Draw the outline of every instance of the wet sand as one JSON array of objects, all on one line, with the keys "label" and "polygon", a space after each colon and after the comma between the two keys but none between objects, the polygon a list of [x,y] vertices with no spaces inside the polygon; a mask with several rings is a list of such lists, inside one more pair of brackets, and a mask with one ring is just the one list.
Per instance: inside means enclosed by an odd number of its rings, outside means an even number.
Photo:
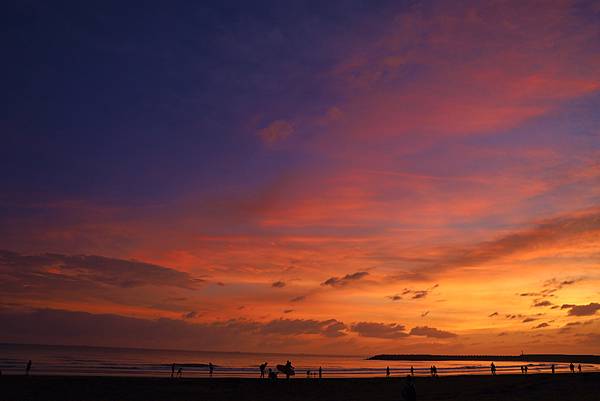
[{"label": "wet sand", "polygon": [[[83,401],[172,400],[206,400],[213,401],[224,400],[297,401],[320,400],[401,400],[400,393],[405,382],[405,378],[315,379],[297,379],[272,381],[253,379],[216,378],[212,379],[187,378],[172,380],[168,378],[120,377],[9,376],[0,376],[0,401],[50,400]],[[525,375],[477,376],[415,377],[418,400],[475,400],[479,401],[504,400],[575,400],[579,401],[600,400],[600,373],[550,375],[546,374]]]}]

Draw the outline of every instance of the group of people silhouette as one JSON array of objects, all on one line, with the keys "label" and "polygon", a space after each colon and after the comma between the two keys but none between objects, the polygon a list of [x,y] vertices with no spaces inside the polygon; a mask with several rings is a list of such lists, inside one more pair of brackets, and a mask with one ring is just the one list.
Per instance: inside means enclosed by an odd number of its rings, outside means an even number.
[{"label": "group of people silhouette", "polygon": [[[573,363],[572,362],[569,366],[571,373],[575,373],[575,367]],[[578,364],[577,369],[579,373],[582,373],[582,368],[581,364]]]}]

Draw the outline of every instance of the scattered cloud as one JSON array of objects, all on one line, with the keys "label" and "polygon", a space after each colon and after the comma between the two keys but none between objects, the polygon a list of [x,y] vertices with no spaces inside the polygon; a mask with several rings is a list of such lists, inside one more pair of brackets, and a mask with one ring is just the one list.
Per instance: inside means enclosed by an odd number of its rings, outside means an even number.
[{"label": "scattered cloud", "polygon": [[547,327],[551,326],[548,323],[544,322],[542,323],[541,323],[533,327],[532,329],[538,329]]},{"label": "scattered cloud", "polygon": [[439,287],[439,284],[435,284],[435,285],[427,289],[423,290],[415,290],[407,288],[404,289],[401,295],[412,295],[411,298],[414,299],[421,299],[427,297],[431,291]]},{"label": "scattered cloud", "polygon": [[290,302],[294,303],[304,301],[306,299],[306,295],[300,295],[302,296],[298,296],[291,299]]},{"label": "scattered cloud", "polygon": [[448,331],[440,330],[439,329],[426,326],[419,326],[411,329],[409,335],[424,336],[432,338],[450,338],[457,337],[457,334]]},{"label": "scattered cloud", "polygon": [[275,281],[277,282],[273,282],[271,286],[275,288],[282,288],[286,286],[286,283],[282,281]]},{"label": "scattered cloud", "polygon": [[494,317],[499,315],[499,314],[498,312],[494,312],[490,314],[489,313],[488,317]]},{"label": "scattered cloud", "polygon": [[404,331],[406,326],[394,323],[390,324],[371,322],[358,322],[351,326],[351,331],[358,333],[359,336],[366,337],[389,339],[394,339],[406,337],[409,335]]},{"label": "scattered cloud", "polygon": [[393,301],[398,301],[404,299],[398,294],[394,294],[396,295],[387,296],[387,298],[391,299]]},{"label": "scattered cloud", "polygon": [[341,287],[353,282],[360,280],[367,276],[369,273],[364,271],[360,271],[350,274],[348,274],[341,278],[337,277],[332,277],[321,283],[322,286]]},{"label": "scattered cloud", "polygon": [[8,251],[0,251],[0,273],[11,280],[4,280],[12,286],[32,286],[40,289],[49,287],[54,288],[58,286],[75,289],[82,285],[89,286],[107,286],[125,288],[145,286],[169,286],[187,289],[196,289],[204,280],[171,268],[133,260],[126,260],[93,255],[69,255],[48,253],[27,255]]},{"label": "scattered cloud", "polygon": [[547,300],[535,300],[533,304],[533,307],[546,307],[554,305],[551,302]]},{"label": "scattered cloud", "polygon": [[569,309],[568,316],[590,316],[595,314],[600,308],[600,303],[592,303],[585,305],[563,304],[560,309]]}]

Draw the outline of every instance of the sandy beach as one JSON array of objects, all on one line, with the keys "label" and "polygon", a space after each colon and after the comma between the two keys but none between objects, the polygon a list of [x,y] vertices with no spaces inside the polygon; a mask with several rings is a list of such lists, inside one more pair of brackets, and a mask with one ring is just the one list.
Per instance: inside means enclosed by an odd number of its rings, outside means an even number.
[{"label": "sandy beach", "polygon": [[[53,400],[93,401],[160,400],[304,400],[401,400],[400,394],[406,379],[398,377],[369,379],[298,379],[273,381],[253,379],[187,379],[173,380],[166,378],[30,376],[1,376],[0,401]],[[453,376],[432,378],[422,377],[415,378],[418,400],[491,400],[562,400],[574,400],[581,401],[600,400],[600,374],[595,373],[552,375],[541,374],[533,375],[471,376]]]}]

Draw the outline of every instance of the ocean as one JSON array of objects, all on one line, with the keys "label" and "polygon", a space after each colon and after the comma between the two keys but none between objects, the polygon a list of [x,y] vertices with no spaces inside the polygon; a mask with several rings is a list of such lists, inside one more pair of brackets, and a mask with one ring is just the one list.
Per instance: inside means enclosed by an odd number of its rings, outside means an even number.
[{"label": "ocean", "polygon": [[[209,377],[208,362],[216,366],[212,377],[233,377],[258,378],[260,374],[258,365],[266,361],[271,368],[290,360],[296,369],[296,377],[306,378],[308,370],[313,378],[319,367],[323,367],[323,377],[377,377],[385,376],[388,365],[392,376],[405,376],[413,365],[416,375],[430,375],[430,365],[436,365],[439,375],[480,374],[490,374],[490,361],[387,361],[367,360],[367,355],[344,356],[340,355],[324,355],[223,352],[141,349],[77,346],[33,345],[0,344],[0,369],[3,375],[24,374],[27,361],[33,360],[31,374],[38,375],[98,375],[170,377],[172,363],[182,368],[183,377]],[[520,373],[520,363],[510,362],[495,362],[498,374]],[[550,373],[551,363],[528,363],[529,373]],[[567,373],[569,369],[567,364],[555,364],[557,373]],[[600,371],[600,365],[582,365],[584,371]]]}]

